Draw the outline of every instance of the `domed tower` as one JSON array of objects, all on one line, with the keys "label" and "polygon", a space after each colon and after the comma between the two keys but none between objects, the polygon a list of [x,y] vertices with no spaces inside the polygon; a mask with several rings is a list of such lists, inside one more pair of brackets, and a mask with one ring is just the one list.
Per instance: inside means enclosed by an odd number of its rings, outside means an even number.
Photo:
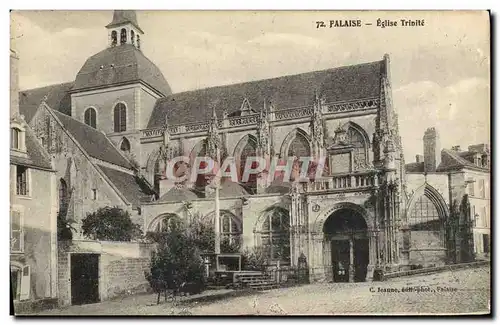
[{"label": "domed tower", "polygon": [[75,78],[74,86],[71,91],[71,109],[72,117],[106,133],[113,142],[128,155],[139,154],[139,130],[146,127],[157,99],[171,94],[171,89],[159,68],[145,56],[141,49],[144,33],[138,23],[135,11],[127,10],[114,10],[112,22],[106,26],[108,33],[108,47],[87,59]]}]

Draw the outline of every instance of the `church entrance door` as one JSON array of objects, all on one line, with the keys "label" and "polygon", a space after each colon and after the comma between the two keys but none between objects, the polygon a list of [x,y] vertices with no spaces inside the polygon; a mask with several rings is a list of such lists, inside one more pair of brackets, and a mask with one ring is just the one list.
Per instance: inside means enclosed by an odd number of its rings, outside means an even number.
[{"label": "church entrance door", "polygon": [[331,214],[327,219],[324,225],[324,234],[326,241],[330,246],[330,250],[333,275],[333,282],[360,282],[366,280],[367,272],[367,267],[369,263],[369,243],[367,235],[367,226],[363,217],[356,211],[349,209],[340,209]]}]

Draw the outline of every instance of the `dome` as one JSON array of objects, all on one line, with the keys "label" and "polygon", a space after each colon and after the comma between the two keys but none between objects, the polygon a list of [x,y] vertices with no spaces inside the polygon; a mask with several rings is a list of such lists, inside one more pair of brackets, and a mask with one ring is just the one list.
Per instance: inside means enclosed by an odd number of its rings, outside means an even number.
[{"label": "dome", "polygon": [[140,81],[146,84],[160,94],[166,96],[172,94],[171,89],[158,67],[147,58],[145,57],[143,53],[134,46],[130,44],[123,44],[121,45],[108,48],[90,57],[85,63],[78,73],[76,77],[74,86],[72,90],[83,90],[99,88],[131,83]]},{"label": "dome", "polygon": [[[239,184],[235,182],[229,181],[231,180],[227,180],[222,182],[219,192],[219,195],[221,198],[226,197],[241,197],[248,196],[249,194],[242,185]],[[208,195],[208,197],[213,197],[215,196],[215,192],[213,192]]]},{"label": "dome", "polygon": [[173,187],[159,199],[159,202],[175,202],[190,201],[198,199],[198,196],[190,190],[185,188],[181,188]]}]

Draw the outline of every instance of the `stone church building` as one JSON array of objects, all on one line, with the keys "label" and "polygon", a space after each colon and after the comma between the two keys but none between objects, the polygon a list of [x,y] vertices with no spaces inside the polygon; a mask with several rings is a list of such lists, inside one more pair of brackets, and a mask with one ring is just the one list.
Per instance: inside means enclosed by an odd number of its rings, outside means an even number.
[{"label": "stone church building", "polygon": [[[194,163],[196,156],[214,156],[214,148],[224,157],[234,157],[240,177],[248,157],[277,158],[284,161],[291,157],[326,157],[326,168],[319,179],[289,182],[268,176],[268,168],[246,182],[233,182],[223,179],[220,185],[220,230],[223,237],[241,243],[241,248],[263,247],[270,264],[286,268],[296,266],[300,257],[307,259],[311,281],[364,281],[372,279],[375,268],[390,271],[459,262],[465,236],[459,235],[450,240],[449,222],[453,201],[462,201],[470,173],[489,180],[489,149],[475,148],[481,164],[468,163],[468,155],[441,149],[431,135],[424,135],[424,157],[417,163],[405,164],[402,141],[399,132],[397,108],[393,106],[389,55],[385,55],[378,61],[262,80],[174,93],[162,73],[140,48],[148,35],[140,28],[135,11],[116,11],[107,27],[109,45],[100,52],[88,58],[72,82],[19,92],[20,110],[40,141],[55,161],[59,190],[59,209],[78,224],[88,213],[106,205],[119,206],[129,211],[145,232],[161,229],[173,216],[188,220],[198,215],[209,223],[214,219],[214,192],[209,180],[202,176],[193,181],[175,183],[165,177],[165,167],[173,157],[186,156]],[[60,278],[69,272],[71,253],[103,249],[104,244],[88,241],[76,230],[69,253],[58,257],[66,262],[67,270],[58,269]],[[148,258],[140,248],[134,258]]]}]

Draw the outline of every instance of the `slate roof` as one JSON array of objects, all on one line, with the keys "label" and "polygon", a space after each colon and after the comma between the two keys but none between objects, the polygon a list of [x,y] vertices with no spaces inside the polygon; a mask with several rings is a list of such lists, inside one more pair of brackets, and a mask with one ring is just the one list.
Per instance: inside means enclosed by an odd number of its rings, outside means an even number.
[{"label": "slate roof", "polygon": [[414,163],[409,163],[405,165],[406,172],[413,173],[423,173],[424,171],[424,162],[412,162]]},{"label": "slate roof", "polygon": [[141,179],[133,175],[117,170],[99,165],[98,166],[104,173],[119,190],[132,205],[133,208],[136,208],[140,205],[144,198],[147,198],[154,194]]},{"label": "slate roof", "polygon": [[211,115],[210,103],[216,103],[217,116],[220,116],[225,108],[228,114],[233,114],[239,110],[245,98],[247,98],[252,108],[259,110],[263,106],[264,100],[271,100],[276,110],[311,105],[314,98],[315,91],[319,90],[320,94],[325,97],[327,102],[333,102],[378,97],[380,93],[380,80],[384,67],[383,61],[368,63],[275,78],[203,89],[173,94],[157,101],[148,124],[148,129],[164,125],[166,113],[168,117],[168,122],[172,124],[178,124],[203,121],[209,119]]},{"label": "slate roof", "polygon": [[[224,197],[239,197],[248,196],[249,194],[242,185],[239,184],[235,182],[228,180],[226,180],[222,182],[219,192],[219,197],[223,198]],[[207,197],[215,197],[215,192],[211,192]]]},{"label": "slate roof", "polygon": [[191,201],[197,199],[198,199],[198,197],[195,193],[190,190],[185,188],[181,188],[173,187],[166,193],[162,196],[160,197],[159,202],[174,202]]},{"label": "slate roof", "polygon": [[42,146],[37,140],[35,135],[29,126],[30,125],[25,125],[25,142],[27,154],[27,157],[22,157],[11,155],[10,160],[12,164],[21,165],[36,168],[48,169],[52,170],[51,160],[48,154]]},{"label": "slate roof", "polygon": [[134,46],[130,44],[123,44],[108,48],[88,58],[76,76],[73,90],[80,90],[91,89],[142,81],[150,86],[165,96],[172,94],[171,89],[158,67],[152,62],[139,50]]},{"label": "slate roof", "polygon": [[71,97],[68,92],[73,86],[73,82],[65,82],[67,83],[56,84],[44,87],[25,90],[19,92],[19,104],[20,114],[24,115],[27,123],[31,121],[44,97],[47,96],[46,102],[48,106],[67,115],[71,116]]},{"label": "slate roof", "polygon": [[118,150],[102,132],[95,129],[62,113],[53,110],[53,111],[65,127],[72,135],[76,140],[91,157],[119,166],[129,169],[133,167],[132,166],[129,161],[120,154]]},{"label": "slate roof", "polygon": [[443,149],[441,153],[441,164],[438,166],[437,171],[441,171],[454,170],[464,168],[470,168],[475,169],[488,170],[488,168],[483,168],[478,166],[472,162],[463,157],[472,154],[466,151],[462,152],[458,152],[453,150],[447,149]]},{"label": "slate roof", "polygon": [[140,28],[137,20],[136,13],[134,10],[115,10],[114,9],[112,22],[105,27],[109,28],[117,26],[128,23],[130,23],[136,27],[139,31],[143,33],[142,29]]}]

